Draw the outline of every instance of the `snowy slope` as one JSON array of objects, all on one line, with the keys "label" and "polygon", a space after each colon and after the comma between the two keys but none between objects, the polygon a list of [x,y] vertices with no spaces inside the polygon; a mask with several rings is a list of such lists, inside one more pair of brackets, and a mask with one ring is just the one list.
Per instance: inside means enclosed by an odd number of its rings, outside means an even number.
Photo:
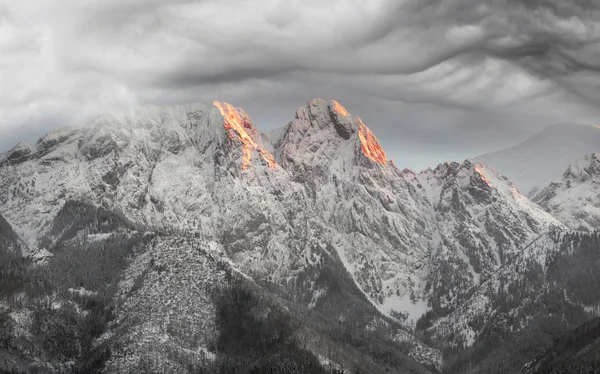
[{"label": "snowy slope", "polygon": [[521,143],[513,147],[475,157],[476,159],[506,175],[518,188],[524,195],[528,195],[534,187],[545,186],[560,176],[573,160],[586,154],[600,151],[600,127],[575,124],[558,124],[549,127]]},{"label": "snowy slope", "polygon": [[537,191],[531,196],[533,200],[565,224],[571,228],[581,230],[600,230],[600,153],[593,153],[579,159],[570,165],[560,178],[552,182],[548,186]]},{"label": "snowy slope", "polygon": [[415,188],[423,194],[429,203],[429,212],[435,225],[436,237],[431,255],[430,274],[428,279],[429,299],[434,311],[444,313],[455,308],[463,302],[473,288],[478,286],[499,268],[513,261],[519,250],[536,237],[554,227],[564,227],[561,223],[519,193],[515,187],[508,179],[474,160],[467,160],[462,163],[452,163],[440,164],[434,169],[426,170],[416,175],[409,171],[405,171]]}]

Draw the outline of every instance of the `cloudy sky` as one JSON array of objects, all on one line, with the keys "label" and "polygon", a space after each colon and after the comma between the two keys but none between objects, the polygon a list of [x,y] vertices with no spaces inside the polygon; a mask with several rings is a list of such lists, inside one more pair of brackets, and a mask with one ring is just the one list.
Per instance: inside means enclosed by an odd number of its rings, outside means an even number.
[{"label": "cloudy sky", "polygon": [[32,141],[54,128],[84,122],[90,115],[138,104],[228,101],[247,110],[260,128],[269,129],[284,125],[292,118],[296,108],[313,98],[336,99],[371,127],[397,165],[418,168],[445,160],[460,159],[507,146],[551,124],[563,122],[597,123],[600,112],[600,5],[594,0],[171,0],[0,0],[0,152],[21,140]]}]

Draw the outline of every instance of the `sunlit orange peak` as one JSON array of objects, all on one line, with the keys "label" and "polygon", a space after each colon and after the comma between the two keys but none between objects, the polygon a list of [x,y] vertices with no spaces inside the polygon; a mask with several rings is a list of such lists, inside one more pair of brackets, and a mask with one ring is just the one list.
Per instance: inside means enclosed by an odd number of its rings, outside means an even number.
[{"label": "sunlit orange peak", "polygon": [[597,128],[600,129],[600,125],[593,125]]},{"label": "sunlit orange peak", "polygon": [[484,165],[480,163],[474,165],[474,169],[479,175],[482,180],[490,187],[494,186],[493,185],[487,177],[481,168],[481,166],[483,166]]},{"label": "sunlit orange peak", "polygon": [[277,165],[272,154],[257,144],[248,133],[246,128],[250,128],[242,116],[236,108],[230,104],[216,101],[212,104],[218,108],[221,114],[224,118],[224,127],[228,132],[229,137],[231,140],[237,138],[242,144],[242,169],[245,170],[249,166],[252,154],[252,150],[256,150],[267,163],[270,169],[275,169]]},{"label": "sunlit orange peak", "polygon": [[339,115],[344,116],[348,116],[350,115],[346,109],[338,102],[334,100],[332,100],[331,105],[334,111]]},{"label": "sunlit orange peak", "polygon": [[517,189],[514,185],[514,184],[511,183],[511,185],[512,195],[515,200],[523,199],[524,197]]},{"label": "sunlit orange peak", "polygon": [[358,116],[357,119],[359,126],[359,138],[361,142],[361,149],[364,154],[370,159],[375,162],[382,164],[387,164],[387,158],[385,153],[375,136],[372,132],[362,121]]}]

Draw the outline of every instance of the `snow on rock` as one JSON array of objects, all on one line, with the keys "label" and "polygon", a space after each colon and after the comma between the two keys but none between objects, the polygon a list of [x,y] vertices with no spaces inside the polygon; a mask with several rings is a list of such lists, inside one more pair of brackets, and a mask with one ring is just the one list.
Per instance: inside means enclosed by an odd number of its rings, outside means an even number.
[{"label": "snow on rock", "polygon": [[68,291],[73,294],[78,294],[76,295],[87,297],[96,295],[97,293],[96,291],[92,291],[88,290],[83,287],[78,287],[80,288],[68,288]]},{"label": "snow on rock", "polygon": [[36,265],[42,265],[46,264],[49,260],[49,259],[53,257],[53,254],[46,249],[42,248],[34,252],[30,252],[29,256]]},{"label": "snow on rock", "polygon": [[9,163],[7,164],[16,163],[22,161],[35,152],[35,147],[29,144],[25,143],[19,143],[2,156],[0,156],[0,166],[4,163]]},{"label": "snow on rock", "polygon": [[311,300],[308,305],[308,309],[314,309],[317,305],[318,302],[320,298],[324,297],[327,293],[327,288],[320,288],[316,290],[315,290],[311,299]]},{"label": "snow on rock", "polygon": [[336,370],[341,372],[345,369],[343,367],[330,359],[320,354],[317,354],[317,357],[321,365],[325,368],[331,371]]},{"label": "snow on rock", "polygon": [[532,199],[566,225],[573,229],[589,231],[594,230],[600,230],[600,153],[593,153],[580,158],[568,167],[562,176],[547,186],[534,192]]}]

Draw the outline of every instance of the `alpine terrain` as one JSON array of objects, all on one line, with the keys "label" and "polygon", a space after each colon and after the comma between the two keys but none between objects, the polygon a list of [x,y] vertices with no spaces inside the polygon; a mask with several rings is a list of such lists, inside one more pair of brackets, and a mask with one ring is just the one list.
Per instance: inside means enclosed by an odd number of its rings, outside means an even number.
[{"label": "alpine terrain", "polygon": [[571,228],[586,231],[597,230],[600,226],[600,153],[593,153],[584,156],[571,164],[560,178],[552,182],[546,187],[539,189],[533,194],[532,199],[545,209]]},{"label": "alpine terrain", "polygon": [[[447,163],[417,173],[394,165],[366,124],[336,101],[314,100],[299,108],[287,126],[272,132],[262,132],[243,109],[224,103],[136,107],[125,113],[97,117],[83,126],[52,131],[32,145],[20,143],[0,157],[0,372],[33,373],[471,373],[564,370],[585,355],[583,370],[598,366],[598,355],[588,352],[599,343],[590,337],[600,315],[600,278],[595,275],[600,265],[599,155],[594,153],[561,166],[567,151],[557,153],[554,167],[528,181],[521,177],[528,172],[507,170],[513,181],[477,160]],[[534,139],[536,152],[555,152],[538,138],[552,136],[543,133]],[[533,156],[510,151],[524,162],[541,162]],[[599,136],[599,129],[578,127],[576,132]],[[565,349],[564,339],[576,340],[579,348]],[[504,155],[480,157],[493,165]],[[524,193],[537,186],[531,200]]]}]

